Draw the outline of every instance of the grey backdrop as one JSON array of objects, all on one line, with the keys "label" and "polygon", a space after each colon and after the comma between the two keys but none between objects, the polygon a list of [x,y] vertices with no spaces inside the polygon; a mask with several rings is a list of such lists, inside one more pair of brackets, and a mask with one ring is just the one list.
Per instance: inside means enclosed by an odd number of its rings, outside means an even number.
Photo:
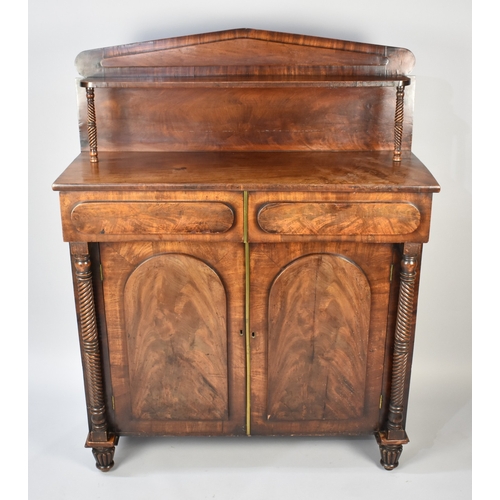
[{"label": "grey backdrop", "polygon": [[[29,44],[29,267],[30,271],[29,348],[29,437],[30,497],[34,499],[120,498],[223,499],[381,498],[383,490],[404,494],[406,499],[471,498],[471,14],[469,0],[421,0],[407,3],[394,0],[309,1],[229,1],[89,0],[85,2],[48,0],[30,3]],[[379,451],[373,439],[208,439],[122,440],[117,448],[115,469],[106,476],[95,469],[90,451],[82,448],[86,435],[85,405],[67,244],[62,241],[57,193],[51,191],[51,184],[79,152],[76,103],[74,58],[81,50],[146,40],[243,27],[306,34],[408,48],[414,52],[417,62],[413,74],[417,75],[413,151],[435,175],[443,190],[435,198],[430,241],[424,248],[413,377],[407,428],[411,441],[404,449],[400,468],[388,474],[377,465]]]}]

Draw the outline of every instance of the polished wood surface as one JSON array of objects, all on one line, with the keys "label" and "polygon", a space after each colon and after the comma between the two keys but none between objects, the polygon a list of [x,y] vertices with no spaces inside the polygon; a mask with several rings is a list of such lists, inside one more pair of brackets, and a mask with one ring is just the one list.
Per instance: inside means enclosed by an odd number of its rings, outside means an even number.
[{"label": "polished wood surface", "polygon": [[258,224],[262,230],[269,233],[307,235],[363,235],[410,234],[420,225],[420,213],[414,205],[406,202],[339,202],[335,203],[307,202],[266,203],[260,210],[257,216]]},{"label": "polished wood surface", "polygon": [[370,245],[346,243],[307,243],[251,244],[250,251],[251,308],[250,319],[254,335],[251,339],[252,379],[252,434],[300,435],[357,434],[375,431],[379,425],[385,351],[385,339],[393,246],[389,245]]},{"label": "polished wood surface", "polygon": [[[84,51],[77,58],[76,65],[82,77],[78,96],[80,104],[80,130],[82,149],[90,148],[93,161],[97,158],[97,141],[101,151],[167,151],[346,150],[392,150],[410,150],[413,109],[413,86],[408,75],[414,63],[414,55],[406,49],[258,30],[240,29]],[[393,87],[408,86],[400,137],[394,137],[396,93]],[[92,89],[91,102],[86,102],[85,87]],[[94,107],[94,87],[98,88]],[[86,120],[90,109],[93,119]]]},{"label": "polished wood surface", "polygon": [[407,49],[311,36],[249,29],[230,30],[149,41],[84,51],[76,58],[76,67],[83,77],[96,76],[150,75],[159,76],[212,76],[220,74],[247,75],[279,75],[314,74],[380,76],[408,75],[416,62],[413,54]]},{"label": "polished wood surface", "polygon": [[58,191],[91,191],[104,190],[125,191],[166,190],[196,190],[321,191],[353,193],[358,192],[438,192],[440,188],[434,177],[413,153],[404,153],[402,163],[395,165],[390,151],[374,152],[247,152],[243,153],[221,152],[100,152],[98,168],[90,168],[88,152],[80,154],[54,183],[53,188]]},{"label": "polished wood surface", "polygon": [[355,241],[362,242],[397,243],[402,241],[425,242],[429,238],[432,195],[428,193],[372,192],[361,191],[352,193],[336,192],[303,192],[270,191],[250,193],[248,227],[250,241],[283,242],[302,241],[306,238],[311,241]]},{"label": "polished wood surface", "polygon": [[223,245],[165,242],[100,244],[106,319],[109,345],[115,424],[123,434],[240,434],[244,432],[244,339],[239,333],[244,327],[243,316],[244,265],[242,245],[227,243]]},{"label": "polished wood surface", "polygon": [[52,185],[59,193],[64,241],[70,242],[89,425],[87,442],[101,471],[112,469],[118,436],[251,435],[341,435],[376,434],[383,468],[397,467],[403,444],[407,443],[406,420],[415,327],[422,246],[429,238],[433,194],[441,190],[433,176],[411,151],[415,86],[413,53],[402,48],[250,29],[238,29],[89,50],[77,56],[80,154]]},{"label": "polished wood surface", "polygon": [[270,287],[268,309],[269,320],[268,343],[268,420],[339,420],[360,417],[364,408],[366,367],[371,301],[370,284],[362,270],[343,256],[322,253],[299,257],[282,270]]},{"label": "polished wood surface", "polygon": [[[394,87],[368,87],[364,86],[333,88],[312,87],[284,88],[276,86],[241,88],[193,88],[176,84],[175,88],[99,88],[95,90],[95,109],[99,152],[110,151],[289,151],[358,151],[393,150],[396,91]],[[408,86],[402,140],[402,150],[411,150],[412,100],[413,86]],[[87,141],[87,120],[82,125],[82,140]]]},{"label": "polished wood surface", "polygon": [[413,243],[407,243],[402,246],[402,255],[400,273],[398,305],[395,317],[395,325],[392,349],[392,358],[388,363],[391,367],[391,378],[390,395],[385,416],[386,425],[376,433],[376,438],[380,449],[382,466],[387,470],[392,470],[398,466],[403,445],[409,442],[405,427],[411,369],[416,321],[417,303],[422,245]]},{"label": "polished wood surface", "polygon": [[180,202],[117,201],[113,202],[85,201],[72,208],[71,220],[77,231],[84,234],[154,234],[163,233],[186,234],[203,234],[224,233],[232,227],[234,222],[234,213],[228,205],[218,202]]},{"label": "polished wood surface", "polygon": [[310,88],[372,87],[387,87],[406,86],[411,84],[411,78],[402,76],[386,77],[371,76],[371,77],[355,75],[349,76],[334,76],[322,75],[232,75],[188,77],[160,76],[145,76],[97,77],[85,78],[80,81],[81,86],[87,88],[155,88],[159,89],[178,88],[295,88],[301,87]]},{"label": "polished wood surface", "polygon": [[92,269],[92,264],[89,245],[84,242],[70,244],[70,250],[77,317],[87,408],[89,431],[85,446],[91,448],[96,461],[96,467],[103,472],[109,471],[114,465],[113,459],[118,435],[111,430],[107,416],[109,409],[106,405],[106,395],[104,377],[101,367],[105,361],[101,352],[102,332],[98,327],[98,312],[96,304],[93,284],[95,280]]},{"label": "polished wood surface", "polygon": [[120,241],[124,239],[145,240],[158,240],[243,241],[243,195],[237,192],[161,191],[130,191],[109,191],[61,192],[60,196],[63,232],[63,236],[66,241]]},{"label": "polished wood surface", "polygon": [[128,276],[123,293],[125,335],[127,340],[132,411],[133,418],[139,419],[186,420],[226,420],[228,415],[227,356],[227,301],[224,287],[217,273],[203,262],[189,255],[175,254],[161,254],[152,256],[138,265]]}]

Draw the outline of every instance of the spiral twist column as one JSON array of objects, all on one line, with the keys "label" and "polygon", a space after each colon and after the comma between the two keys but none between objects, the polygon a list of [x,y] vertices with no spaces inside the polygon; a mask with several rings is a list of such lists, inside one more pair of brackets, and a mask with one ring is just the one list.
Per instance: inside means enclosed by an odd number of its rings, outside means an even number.
[{"label": "spiral twist column", "polygon": [[393,161],[397,162],[401,161],[401,152],[403,132],[404,110],[404,86],[397,86],[396,101],[395,115],[394,136],[394,146]]},{"label": "spiral twist column", "polygon": [[403,406],[406,372],[407,372],[414,311],[414,303],[416,276],[417,259],[416,255],[410,254],[404,254],[401,265],[400,287],[395,336],[393,359],[391,394],[387,427],[388,437],[394,435],[401,439],[403,428]]},{"label": "spiral twist column", "polygon": [[114,446],[116,442],[115,437],[108,433],[107,426],[105,401],[101,363],[101,358],[92,280],[91,262],[87,244],[83,243],[70,243],[72,259],[75,293],[84,377],[87,397],[87,407],[89,418],[90,430],[86,445],[92,448],[97,468],[104,471],[110,470],[113,465]]},{"label": "spiral twist column", "polygon": [[87,115],[88,137],[90,153],[90,163],[98,163],[97,140],[97,135],[96,116],[95,111],[94,92],[94,88],[90,87],[86,87],[87,109]]},{"label": "spiral twist column", "polygon": [[417,244],[405,244],[401,267],[399,296],[395,332],[392,369],[391,390],[386,429],[377,434],[381,455],[381,463],[388,471],[397,467],[399,458],[402,452],[402,445],[409,441],[404,428],[405,394],[407,387],[407,376],[409,368],[409,360],[412,343],[415,315],[415,294],[417,279],[417,268],[419,260],[421,245]]}]

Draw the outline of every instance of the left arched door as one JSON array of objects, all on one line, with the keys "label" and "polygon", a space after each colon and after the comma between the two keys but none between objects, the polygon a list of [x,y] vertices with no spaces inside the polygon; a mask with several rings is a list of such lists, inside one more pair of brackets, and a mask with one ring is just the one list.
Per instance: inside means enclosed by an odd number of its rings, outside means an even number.
[{"label": "left arched door", "polygon": [[101,244],[101,260],[103,267],[103,284],[108,342],[110,346],[110,369],[113,398],[112,420],[121,434],[240,434],[244,433],[244,340],[240,332],[243,328],[243,247],[238,244],[190,244],[171,242],[140,242],[136,243]]}]

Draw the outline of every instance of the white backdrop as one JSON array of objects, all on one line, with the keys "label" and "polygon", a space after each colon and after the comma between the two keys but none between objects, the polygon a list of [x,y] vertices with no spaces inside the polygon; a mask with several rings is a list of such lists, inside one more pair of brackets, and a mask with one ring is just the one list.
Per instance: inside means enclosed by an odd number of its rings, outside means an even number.
[{"label": "white backdrop", "polygon": [[[155,487],[162,488],[168,498],[271,498],[258,490],[274,491],[272,498],[304,498],[305,491],[317,498],[330,498],[334,482],[348,494],[339,498],[364,498],[378,481],[399,486],[409,498],[437,498],[441,491],[455,491],[451,499],[470,498],[471,250],[471,6],[469,0],[422,0],[404,3],[399,0],[303,1],[292,0],[214,1],[107,0],[31,1],[29,16],[29,230],[30,308],[29,312],[30,398],[30,494],[33,500],[81,498],[109,491],[121,492],[120,498],[156,498]],[[251,28],[296,33],[408,48],[417,56],[413,74],[417,75],[413,150],[439,181],[443,191],[435,196],[430,241],[424,248],[413,377],[408,422],[411,443],[404,449],[399,470],[387,474],[374,464],[378,451],[373,441],[361,449],[343,440],[328,442],[329,452],[316,451],[316,456],[325,458],[325,466],[288,458],[258,462],[263,453],[283,448],[284,457],[293,451],[285,446],[310,446],[304,439],[288,445],[288,441],[253,444],[201,444],[195,451],[193,441],[174,440],[172,444],[145,446],[126,456],[127,443],[117,447],[116,460],[122,466],[106,477],[93,468],[91,452],[82,448],[86,433],[85,406],[67,245],[62,240],[57,192],[51,192],[51,184],[79,152],[74,61],[77,54],[85,49],[234,28]],[[151,464],[148,452],[161,461],[163,445],[176,476]],[[327,457],[341,451],[353,460],[339,456],[343,474],[340,480]],[[198,458],[208,448],[214,457],[234,453],[231,464]],[[232,487],[248,473],[249,480],[231,492],[223,484]],[[258,460],[250,465],[239,454],[242,450]],[[171,456],[174,446],[182,458],[180,466]],[[146,483],[152,488],[147,496],[137,494]],[[172,489],[161,481],[168,475]]]}]

